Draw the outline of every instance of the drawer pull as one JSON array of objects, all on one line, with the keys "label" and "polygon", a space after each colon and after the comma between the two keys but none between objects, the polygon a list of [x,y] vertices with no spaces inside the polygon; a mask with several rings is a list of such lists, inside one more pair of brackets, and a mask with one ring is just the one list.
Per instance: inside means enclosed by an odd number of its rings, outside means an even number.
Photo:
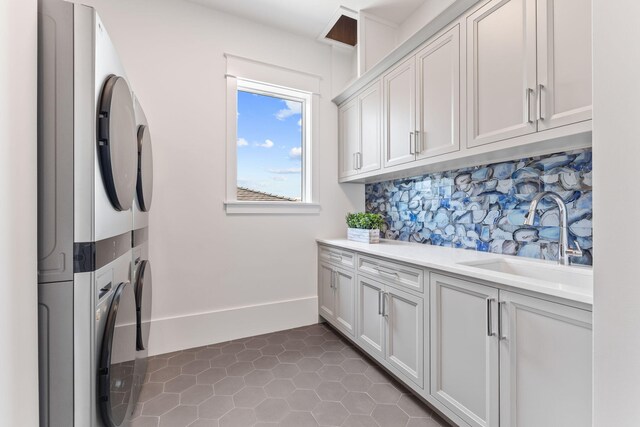
[{"label": "drawer pull", "polygon": [[382,275],[386,275],[395,279],[400,279],[400,275],[397,272],[393,271],[388,271],[383,269],[379,266],[377,266],[376,269],[378,273]]},{"label": "drawer pull", "polygon": [[333,260],[335,260],[341,262],[342,260],[342,256],[334,253],[329,253],[330,258]]},{"label": "drawer pull", "polygon": [[381,300],[382,298],[383,292],[384,291],[380,290],[378,292],[378,314],[381,315],[382,315],[382,304]]}]

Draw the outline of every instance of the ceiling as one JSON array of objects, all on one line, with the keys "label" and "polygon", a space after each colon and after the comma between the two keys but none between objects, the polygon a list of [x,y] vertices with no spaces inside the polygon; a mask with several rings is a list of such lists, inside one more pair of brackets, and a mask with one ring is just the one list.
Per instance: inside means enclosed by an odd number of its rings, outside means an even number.
[{"label": "ceiling", "polygon": [[356,11],[364,10],[398,24],[406,20],[426,0],[189,0],[215,9],[308,37],[318,37],[340,5]]}]

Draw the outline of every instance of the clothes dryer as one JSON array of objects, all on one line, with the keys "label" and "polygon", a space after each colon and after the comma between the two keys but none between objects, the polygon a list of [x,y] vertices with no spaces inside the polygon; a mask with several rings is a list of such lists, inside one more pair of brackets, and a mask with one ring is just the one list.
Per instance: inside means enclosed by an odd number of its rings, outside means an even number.
[{"label": "clothes dryer", "polygon": [[132,253],[133,205],[136,194],[138,161],[138,138],[132,91],[123,66],[102,22],[93,8],[60,0],[39,0],[38,66],[39,70],[38,153],[38,228],[39,244],[38,255],[40,415],[42,425],[53,427],[119,427],[128,426],[131,408],[135,403],[133,383],[136,361],[137,326],[135,292],[131,269]]}]

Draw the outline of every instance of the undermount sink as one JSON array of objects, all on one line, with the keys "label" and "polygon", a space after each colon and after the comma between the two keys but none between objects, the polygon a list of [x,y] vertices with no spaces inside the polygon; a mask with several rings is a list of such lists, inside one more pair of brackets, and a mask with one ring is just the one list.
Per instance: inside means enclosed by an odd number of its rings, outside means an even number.
[{"label": "undermount sink", "polygon": [[573,291],[583,293],[591,293],[593,286],[593,273],[591,268],[574,266],[563,266],[541,261],[530,261],[506,259],[498,259],[489,261],[479,261],[462,263],[458,264],[471,267],[509,275],[527,279],[533,279],[540,282],[540,285],[553,288]]}]

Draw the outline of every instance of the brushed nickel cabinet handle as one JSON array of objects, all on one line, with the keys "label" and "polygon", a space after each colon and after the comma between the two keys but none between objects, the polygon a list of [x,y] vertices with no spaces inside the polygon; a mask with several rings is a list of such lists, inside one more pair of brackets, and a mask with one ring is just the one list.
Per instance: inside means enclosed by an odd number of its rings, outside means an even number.
[{"label": "brushed nickel cabinet handle", "polygon": [[543,84],[538,84],[537,99],[537,115],[539,120],[544,120],[544,117],[542,111],[543,105],[542,101],[542,97],[544,86]]},{"label": "brushed nickel cabinet handle", "polygon": [[488,298],[487,301],[487,336],[491,337],[495,335],[495,332],[493,331],[492,324],[493,323],[492,318],[492,302],[496,300],[493,298]]},{"label": "brushed nickel cabinet handle", "polygon": [[415,153],[414,145],[415,137],[414,132],[412,131],[410,132],[409,133],[409,148],[410,154],[414,155]]},{"label": "brushed nickel cabinet handle", "polygon": [[382,313],[383,317],[388,318],[387,305],[387,298],[389,295],[388,291],[383,294],[383,302]]},{"label": "brushed nickel cabinet handle", "polygon": [[503,334],[503,324],[502,326],[503,320],[503,316],[502,312],[503,308],[506,304],[505,302],[499,302],[498,305],[498,336],[499,340],[503,340],[508,338]]},{"label": "brushed nickel cabinet handle", "polygon": [[534,89],[526,88],[525,96],[526,100],[526,113],[525,118],[526,122],[531,123],[533,123],[533,120],[531,118],[531,94],[533,90]]}]

